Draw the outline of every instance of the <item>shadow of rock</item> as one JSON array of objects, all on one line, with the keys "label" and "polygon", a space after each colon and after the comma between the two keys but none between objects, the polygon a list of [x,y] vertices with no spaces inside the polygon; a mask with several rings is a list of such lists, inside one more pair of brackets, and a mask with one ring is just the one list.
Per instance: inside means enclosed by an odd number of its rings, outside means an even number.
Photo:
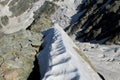
[{"label": "shadow of rock", "polygon": [[33,70],[30,74],[27,80],[41,80],[40,72],[39,67],[38,61],[36,55],[35,57],[34,66]]},{"label": "shadow of rock", "polygon": [[97,74],[102,78],[100,79],[105,80],[104,76],[99,73]]},{"label": "shadow of rock", "polygon": [[[77,14],[76,14],[72,17],[73,19],[71,20],[72,24],[65,29],[66,33],[67,31],[69,35],[71,35],[75,34],[76,36],[76,40],[77,40],[81,42],[87,42],[103,44],[110,44],[114,43],[115,44],[119,44],[120,38],[119,39],[120,33],[120,22],[119,24],[120,20],[120,16],[119,11],[120,11],[120,7],[117,6],[119,5],[119,1],[115,1],[111,0],[99,1],[101,0],[91,2],[90,0],[89,0],[85,2],[79,6],[80,8],[80,9]],[[80,14],[81,16],[76,17],[80,12],[82,14]],[[75,19],[74,24],[73,21],[74,17]],[[85,10],[87,11],[84,11]]]}]

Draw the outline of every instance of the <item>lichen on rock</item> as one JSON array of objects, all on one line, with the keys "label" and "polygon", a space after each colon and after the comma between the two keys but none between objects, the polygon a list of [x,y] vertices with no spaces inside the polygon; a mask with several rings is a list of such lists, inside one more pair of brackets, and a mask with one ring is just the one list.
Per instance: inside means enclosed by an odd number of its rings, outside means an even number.
[{"label": "lichen on rock", "polygon": [[41,8],[37,10],[34,14],[35,14],[34,17],[35,20],[34,21],[32,24],[33,25],[30,25],[28,29],[33,30],[31,31],[39,32],[45,30],[45,29],[50,27],[51,25],[51,21],[52,23],[51,19],[51,15],[57,10],[58,6],[55,4],[51,2],[47,1],[41,6]]},{"label": "lichen on rock", "polygon": [[[2,77],[6,79],[7,80],[9,80],[8,78],[10,77],[10,80],[15,80],[14,79],[16,80],[16,78],[20,80],[27,80],[28,77],[31,72],[33,67],[34,67],[33,63],[35,59],[35,57],[34,57],[37,53],[39,49],[39,47],[34,47],[31,45],[39,45],[40,47],[40,41],[42,37],[42,35],[38,33],[33,32],[28,30],[22,30],[24,31],[20,31],[12,34],[6,35],[5,34],[1,37],[0,42],[1,47],[0,48],[0,61],[1,59],[0,66],[0,73],[3,75],[0,75],[0,77]],[[7,71],[11,71],[12,70],[15,69],[15,72],[12,72],[10,75]],[[15,75],[17,70],[17,76],[11,74],[14,74],[15,73]]]}]

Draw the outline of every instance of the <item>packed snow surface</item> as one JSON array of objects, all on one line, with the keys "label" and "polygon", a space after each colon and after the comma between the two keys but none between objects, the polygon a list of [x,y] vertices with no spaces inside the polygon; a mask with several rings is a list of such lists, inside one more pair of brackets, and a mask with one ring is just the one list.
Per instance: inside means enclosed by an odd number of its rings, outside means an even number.
[{"label": "packed snow surface", "polygon": [[82,51],[87,55],[94,65],[97,71],[98,72],[102,75],[104,76],[105,80],[120,80],[120,46],[118,45],[102,45],[98,44],[86,43],[82,43],[75,41],[75,42],[81,51]]},{"label": "packed snow surface", "polygon": [[90,66],[78,53],[75,49],[75,48],[78,49],[71,39],[68,36],[63,30],[56,22],[53,27],[43,32],[44,36],[43,45],[42,43],[43,50],[41,50],[37,57],[39,62],[40,67],[40,71],[42,80],[102,80],[98,75]]}]

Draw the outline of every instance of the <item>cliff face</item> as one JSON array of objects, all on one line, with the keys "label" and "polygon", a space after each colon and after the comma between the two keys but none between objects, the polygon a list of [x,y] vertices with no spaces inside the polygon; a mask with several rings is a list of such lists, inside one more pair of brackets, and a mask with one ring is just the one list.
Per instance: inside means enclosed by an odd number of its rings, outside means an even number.
[{"label": "cliff face", "polygon": [[109,43],[119,44],[120,38],[120,32],[119,34],[120,28],[120,1],[116,0],[93,0],[95,1],[89,0],[85,0],[87,1],[83,3],[79,6],[80,8],[77,14],[82,13],[79,17],[79,18],[75,23],[70,26],[69,25],[69,30],[70,30],[69,34],[74,34],[76,35],[76,39],[82,41],[89,42],[93,42],[104,43],[111,44]]}]

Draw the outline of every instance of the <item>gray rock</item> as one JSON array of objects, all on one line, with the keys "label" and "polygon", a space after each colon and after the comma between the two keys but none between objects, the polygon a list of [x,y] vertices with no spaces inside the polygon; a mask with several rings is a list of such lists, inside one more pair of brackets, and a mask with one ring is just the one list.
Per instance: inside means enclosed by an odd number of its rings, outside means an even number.
[{"label": "gray rock", "polygon": [[[31,72],[33,67],[34,67],[33,63],[35,59],[35,57],[34,57],[38,51],[40,47],[34,47],[30,45],[37,42],[37,45],[40,46],[41,42],[40,41],[42,37],[43,36],[39,33],[35,33],[34,31],[34,35],[32,31],[26,30],[22,30],[24,31],[20,31],[12,34],[6,35],[2,35],[4,36],[0,38],[0,46],[1,44],[0,51],[0,73],[2,73],[4,78],[7,80],[10,80],[8,79],[9,77],[13,75],[12,74],[16,73],[17,75],[18,76],[13,76],[11,80],[27,80],[27,78]],[[8,74],[9,69],[10,70],[14,70],[12,69],[16,69],[15,71],[17,72],[13,72],[10,74]],[[7,72],[7,76],[6,74]],[[16,79],[17,78],[19,79]]]},{"label": "gray rock", "polygon": [[1,31],[7,34],[19,31],[19,30],[26,29],[29,25],[30,27],[30,25],[34,20],[34,15],[37,15],[35,14],[34,14],[43,4],[45,1],[46,0],[1,0],[0,3],[0,26],[1,24],[0,29],[1,27],[2,25],[2,30],[1,28],[0,31]]}]

